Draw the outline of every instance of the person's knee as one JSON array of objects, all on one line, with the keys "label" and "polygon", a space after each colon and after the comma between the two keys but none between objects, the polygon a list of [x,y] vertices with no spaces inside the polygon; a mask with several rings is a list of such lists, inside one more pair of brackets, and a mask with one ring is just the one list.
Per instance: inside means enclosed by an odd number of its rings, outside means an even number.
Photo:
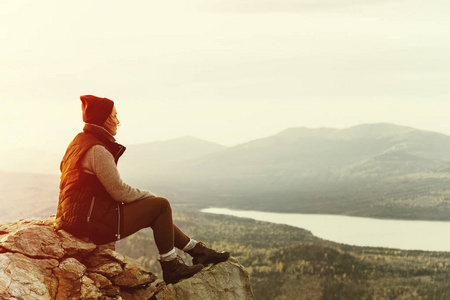
[{"label": "person's knee", "polygon": [[158,200],[160,205],[160,209],[161,213],[164,213],[171,212],[171,207],[170,203],[166,198],[158,197]]}]

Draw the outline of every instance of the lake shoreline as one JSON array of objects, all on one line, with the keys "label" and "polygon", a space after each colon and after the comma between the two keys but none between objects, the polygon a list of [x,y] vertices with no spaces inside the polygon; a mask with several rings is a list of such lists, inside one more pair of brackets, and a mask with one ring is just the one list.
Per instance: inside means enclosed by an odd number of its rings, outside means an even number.
[{"label": "lake shoreline", "polygon": [[450,243],[446,237],[450,236],[450,222],[446,221],[412,220],[382,219],[339,215],[319,214],[275,213],[271,212],[248,210],[239,210],[224,208],[211,207],[199,210],[203,213],[219,214],[245,218],[279,224],[283,224],[311,231],[313,235],[319,238],[351,246],[370,247],[377,247],[413,251],[450,252]]}]

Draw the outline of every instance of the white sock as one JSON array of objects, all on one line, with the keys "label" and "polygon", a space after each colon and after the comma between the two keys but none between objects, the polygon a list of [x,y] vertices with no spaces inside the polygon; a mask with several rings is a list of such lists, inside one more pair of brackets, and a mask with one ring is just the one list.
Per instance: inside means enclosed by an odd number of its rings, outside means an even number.
[{"label": "white sock", "polygon": [[187,251],[191,250],[196,246],[197,242],[196,240],[192,239],[190,239],[190,240],[182,250],[186,252]]},{"label": "white sock", "polygon": [[160,260],[163,261],[169,261],[177,258],[177,255],[174,247],[172,250],[164,254],[160,254],[159,257]]}]

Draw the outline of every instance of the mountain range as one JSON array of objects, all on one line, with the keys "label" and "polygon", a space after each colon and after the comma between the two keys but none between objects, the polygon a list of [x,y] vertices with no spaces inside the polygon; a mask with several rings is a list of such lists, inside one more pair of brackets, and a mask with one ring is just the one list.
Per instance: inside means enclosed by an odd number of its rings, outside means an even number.
[{"label": "mountain range", "polygon": [[[275,135],[228,147],[191,137],[127,146],[127,150],[118,165],[124,181],[136,186],[147,188],[156,193],[170,198],[174,201],[206,206],[210,205],[260,210],[314,213],[332,213],[391,218],[450,219],[450,183],[450,136],[434,132],[419,130],[414,128],[382,123],[378,124],[364,124],[344,129],[322,128],[315,129],[301,128],[289,128]],[[34,165],[36,154],[21,153],[22,161],[29,159],[29,164],[23,163],[21,172],[36,172],[38,166]],[[5,163],[0,163],[0,169],[11,171],[11,167],[5,169]]]},{"label": "mountain range", "polygon": [[190,173],[192,169],[214,176],[241,177],[265,176],[272,179],[281,177],[286,180],[290,178],[319,178],[331,174],[352,176],[356,173],[361,177],[377,175],[385,176],[392,173],[408,173],[414,170],[420,171],[431,170],[450,161],[450,137],[443,135],[387,124],[375,124],[358,126],[342,130],[322,128],[317,130],[302,128],[292,128],[270,137],[249,142],[198,159],[185,164]]},{"label": "mountain range", "polygon": [[248,209],[291,212],[346,214],[388,218],[425,219],[450,219],[450,137],[446,135],[392,124],[365,124],[343,129],[322,128],[318,129],[291,128],[272,136],[216,151],[181,161],[162,163],[155,168],[144,168],[145,157],[130,156],[136,166],[141,160],[143,169],[124,173],[135,185],[147,187],[159,194],[169,195],[179,201],[193,204],[221,206]]}]

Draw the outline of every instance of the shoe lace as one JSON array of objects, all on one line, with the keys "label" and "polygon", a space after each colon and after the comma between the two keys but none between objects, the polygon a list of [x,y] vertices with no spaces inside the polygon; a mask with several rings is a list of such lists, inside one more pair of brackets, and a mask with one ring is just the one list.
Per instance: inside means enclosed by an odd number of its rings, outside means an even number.
[{"label": "shoe lace", "polygon": [[177,255],[176,259],[179,260],[177,261],[183,264],[185,264],[184,260],[183,259],[180,255]]}]

